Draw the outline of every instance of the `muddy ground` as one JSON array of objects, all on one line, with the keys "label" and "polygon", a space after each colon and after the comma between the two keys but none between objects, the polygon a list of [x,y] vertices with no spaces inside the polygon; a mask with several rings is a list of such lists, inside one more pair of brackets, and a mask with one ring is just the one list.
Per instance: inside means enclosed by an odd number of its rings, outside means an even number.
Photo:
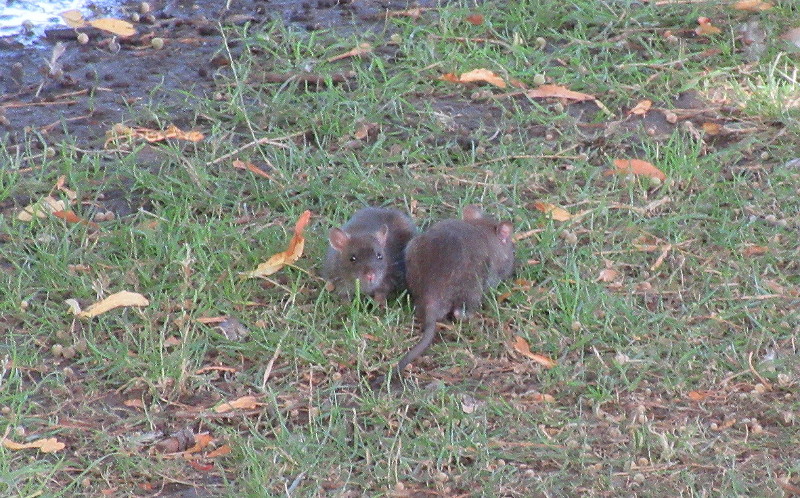
[{"label": "muddy ground", "polygon": [[[195,111],[185,105],[184,90],[202,98],[213,91],[216,77],[228,70],[230,60],[218,26],[250,24],[254,26],[280,19],[297,30],[333,30],[338,34],[385,29],[385,11],[407,8],[411,2],[400,0],[246,0],[202,2],[179,0],[156,0],[149,2],[151,10],[145,14],[140,14],[141,2],[124,2],[120,11],[106,14],[127,19],[138,16],[136,36],[118,40],[119,50],[112,42],[113,35],[91,28],[79,29],[90,37],[87,44],[79,44],[76,30],[67,27],[48,30],[42,42],[27,48],[12,37],[0,38],[0,139],[13,147],[20,147],[31,136],[34,150],[60,143],[67,137],[79,148],[97,148],[102,146],[106,133],[114,123],[129,122],[136,113],[140,103],[157,104],[168,110],[179,127],[192,127]],[[49,61],[58,42],[63,43],[66,50],[57,60],[51,72]],[[164,47],[158,51],[152,47],[151,40],[156,37],[164,39]],[[229,46],[232,57],[237,57],[240,47],[234,42]],[[418,7],[426,2],[413,2]]]}]

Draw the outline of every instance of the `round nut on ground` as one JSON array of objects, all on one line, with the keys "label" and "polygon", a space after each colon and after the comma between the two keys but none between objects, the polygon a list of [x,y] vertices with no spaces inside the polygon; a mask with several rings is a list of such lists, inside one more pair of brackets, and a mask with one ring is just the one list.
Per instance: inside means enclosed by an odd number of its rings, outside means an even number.
[{"label": "round nut on ground", "polygon": [[0,408],[0,413],[4,415],[7,415],[11,413],[11,408],[8,406],[5,405]]},{"label": "round nut on ground", "polygon": [[666,121],[671,124],[675,124],[678,120],[677,116],[674,112],[670,111],[664,111],[664,116]]},{"label": "round nut on ground", "polygon": [[546,78],[545,74],[540,73],[535,75],[533,79],[533,83],[537,85],[544,85],[546,82]]},{"label": "round nut on ground", "polygon": [[542,37],[537,37],[535,40],[535,47],[540,50],[546,48],[544,47],[548,44],[547,43],[546,39]]},{"label": "round nut on ground", "polygon": [[140,21],[140,15],[138,12],[134,12],[130,14],[129,19],[133,22],[135,23]]},{"label": "round nut on ground", "polygon": [[87,44],[89,40],[89,36],[85,33],[79,33],[76,38],[78,43],[83,45]]},{"label": "round nut on ground", "polygon": [[59,344],[54,344],[51,348],[51,353],[55,356],[57,357],[62,356],[64,349],[63,345]]},{"label": "round nut on ground", "polygon": [[159,37],[156,37],[151,40],[151,45],[153,49],[159,50],[163,48],[164,46],[164,39]]},{"label": "round nut on ground", "polygon": [[62,352],[62,356],[66,359],[71,359],[75,357],[76,355],[76,351],[74,347],[70,346],[63,348]]},{"label": "round nut on ground", "polygon": [[634,482],[635,482],[639,484],[643,484],[646,479],[643,473],[636,473],[633,477]]},{"label": "round nut on ground", "polygon": [[145,14],[149,13],[152,9],[150,4],[147,2],[141,2],[139,7],[139,11],[141,14]]},{"label": "round nut on ground", "polygon": [[582,325],[581,322],[576,320],[571,323],[571,329],[573,332],[577,332],[581,330],[582,329]]}]

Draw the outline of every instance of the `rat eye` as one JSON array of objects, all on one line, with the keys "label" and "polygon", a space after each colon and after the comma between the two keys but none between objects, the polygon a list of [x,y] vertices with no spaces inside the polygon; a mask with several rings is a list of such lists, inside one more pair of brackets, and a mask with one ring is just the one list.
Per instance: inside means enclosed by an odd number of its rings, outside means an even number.
[{"label": "rat eye", "polygon": [[383,258],[383,254],[381,253],[376,253],[376,257],[378,260],[382,260]]},{"label": "rat eye", "polygon": [[348,259],[352,262],[356,262],[357,260],[356,256],[354,255],[353,255]]}]

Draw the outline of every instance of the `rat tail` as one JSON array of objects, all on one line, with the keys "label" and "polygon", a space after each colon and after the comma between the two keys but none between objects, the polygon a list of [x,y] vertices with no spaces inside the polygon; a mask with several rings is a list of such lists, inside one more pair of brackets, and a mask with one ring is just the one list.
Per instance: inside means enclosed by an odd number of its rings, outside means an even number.
[{"label": "rat tail", "polygon": [[431,313],[425,313],[426,317],[423,322],[422,333],[422,337],[418,343],[399,361],[396,372],[401,373],[407,365],[419,357],[430,345],[433,341],[436,329],[436,322],[435,318],[428,318],[434,315]]}]

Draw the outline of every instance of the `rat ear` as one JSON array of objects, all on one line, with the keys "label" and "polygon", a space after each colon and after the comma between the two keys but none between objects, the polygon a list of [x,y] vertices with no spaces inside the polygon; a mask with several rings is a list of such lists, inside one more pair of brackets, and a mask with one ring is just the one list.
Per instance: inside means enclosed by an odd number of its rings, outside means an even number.
[{"label": "rat ear", "polygon": [[378,242],[381,246],[385,246],[387,241],[389,231],[389,227],[384,224],[376,233],[375,231],[375,236]]},{"label": "rat ear", "polygon": [[496,234],[499,240],[504,244],[510,243],[513,232],[513,226],[510,222],[502,222],[496,226]]},{"label": "rat ear", "polygon": [[474,221],[484,218],[482,210],[479,206],[475,205],[469,205],[463,208],[462,215],[462,219],[466,221]]},{"label": "rat ear", "polygon": [[332,228],[329,233],[329,237],[330,245],[336,250],[340,252],[343,251],[350,239],[350,236],[343,230],[339,228]]}]

